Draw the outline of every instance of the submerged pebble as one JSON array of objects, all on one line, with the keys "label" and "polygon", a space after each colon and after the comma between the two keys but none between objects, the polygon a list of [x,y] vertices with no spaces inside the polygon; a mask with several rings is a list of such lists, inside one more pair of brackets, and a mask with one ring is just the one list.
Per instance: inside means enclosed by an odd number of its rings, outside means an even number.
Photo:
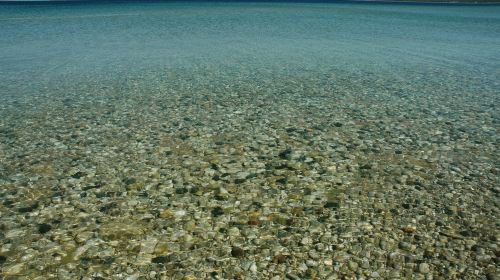
[{"label": "submerged pebble", "polygon": [[[391,13],[372,12],[386,7],[371,7],[361,12],[364,24],[357,20],[360,10],[354,6],[337,11],[335,4],[301,8],[259,5],[247,10],[238,4],[201,10],[189,5],[151,4],[151,11],[139,10],[138,16],[116,16],[124,9],[109,5],[109,15],[96,17],[92,7],[85,7],[87,16],[80,18],[78,9],[68,18],[66,8],[45,19],[44,12],[37,8],[37,24],[58,22],[61,30],[48,29],[36,36],[53,43],[57,55],[78,54],[74,59],[42,61],[23,70],[14,64],[35,59],[25,47],[33,38],[27,28],[34,23],[29,20],[2,18],[2,24],[22,29],[18,39],[7,36],[17,28],[0,28],[1,47],[10,41],[27,53],[23,60],[11,55],[12,45],[0,59],[2,70],[0,102],[0,278],[13,279],[406,279],[498,279],[498,149],[498,71],[491,42],[480,36],[495,36],[496,14],[474,7],[474,14],[463,8],[459,17],[445,7],[433,7],[432,14],[417,26],[412,23],[422,15],[403,16],[411,9],[403,5],[391,7]],[[100,59],[87,52],[57,50],[66,30],[72,30],[70,48],[77,42],[99,46]],[[155,47],[134,57],[135,47],[120,44],[126,36],[129,43]],[[461,35],[473,31],[474,40],[455,40],[452,36],[458,29]],[[417,51],[411,42],[424,46],[432,37],[437,43]],[[369,48],[370,36],[377,36],[378,48]],[[394,38],[403,38],[404,44],[383,45]],[[470,53],[470,44],[458,45],[478,39],[475,51]],[[14,87],[17,75],[30,76]],[[93,68],[79,74],[78,69],[88,63]],[[6,80],[4,73],[15,70],[16,76]],[[469,59],[455,58],[466,53]],[[421,7],[424,15],[432,10]]]},{"label": "submerged pebble", "polygon": [[245,251],[241,248],[237,247],[233,247],[231,250],[231,255],[236,258],[243,258],[245,255]]}]

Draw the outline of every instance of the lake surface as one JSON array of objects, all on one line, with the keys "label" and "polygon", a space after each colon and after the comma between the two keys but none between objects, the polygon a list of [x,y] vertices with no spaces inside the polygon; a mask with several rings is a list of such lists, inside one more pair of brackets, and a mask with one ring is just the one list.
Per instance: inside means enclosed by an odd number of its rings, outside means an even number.
[{"label": "lake surface", "polygon": [[173,3],[79,3],[0,5],[0,275],[7,279],[198,279],[409,279],[495,279],[498,275],[499,202],[500,6],[420,5],[353,3]]}]

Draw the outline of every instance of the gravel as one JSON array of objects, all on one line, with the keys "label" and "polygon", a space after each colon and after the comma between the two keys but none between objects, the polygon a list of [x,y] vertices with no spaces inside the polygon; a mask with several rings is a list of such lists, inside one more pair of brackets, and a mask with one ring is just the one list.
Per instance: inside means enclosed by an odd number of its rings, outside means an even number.
[{"label": "gravel", "polygon": [[[468,88],[443,85],[423,79],[417,84],[405,84],[396,89],[384,89],[388,81],[376,75],[343,73],[332,79],[313,71],[307,74],[258,71],[250,75],[202,69],[181,70],[166,76],[148,76],[103,87],[103,82],[88,85],[83,90],[76,81],[16,102],[4,102],[0,105],[1,129],[10,131],[0,134],[2,155],[0,159],[0,265],[5,279],[396,279],[400,278],[455,279],[497,279],[498,245],[498,111],[493,104],[500,104],[498,94],[472,93]],[[73,99],[71,108],[59,100]]]}]

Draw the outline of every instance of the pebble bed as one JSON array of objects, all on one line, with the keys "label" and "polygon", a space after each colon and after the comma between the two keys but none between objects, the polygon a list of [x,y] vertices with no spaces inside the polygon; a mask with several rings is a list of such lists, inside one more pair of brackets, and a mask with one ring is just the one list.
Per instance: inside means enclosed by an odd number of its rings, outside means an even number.
[{"label": "pebble bed", "polygon": [[0,279],[190,279],[499,279],[499,136],[498,84],[477,89],[478,81],[456,80],[454,75],[435,77],[435,72],[407,82],[383,74],[269,70],[233,71],[201,67],[197,69],[180,69],[105,80],[59,81],[30,96],[2,97],[0,107]]}]

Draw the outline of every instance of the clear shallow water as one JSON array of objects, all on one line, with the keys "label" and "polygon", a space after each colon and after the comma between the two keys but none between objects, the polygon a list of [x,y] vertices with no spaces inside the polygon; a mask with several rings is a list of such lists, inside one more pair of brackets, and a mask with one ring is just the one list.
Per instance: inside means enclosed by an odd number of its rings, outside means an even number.
[{"label": "clear shallow water", "polygon": [[200,65],[215,65],[220,68],[227,67],[281,69],[300,72],[304,69],[318,70],[335,68],[343,72],[380,72],[402,78],[413,78],[430,72],[447,75],[451,72],[458,76],[466,72],[469,78],[486,79],[492,83],[498,75],[499,11],[497,6],[477,7],[460,6],[456,7],[352,4],[277,4],[225,3],[134,4],[2,6],[0,17],[2,24],[1,44],[2,80],[9,81],[8,87],[33,83],[41,86],[50,81],[62,77],[78,80],[85,76],[114,75],[135,75],[144,71],[158,71],[181,67],[196,67]]},{"label": "clear shallow water", "polygon": [[204,279],[208,277],[261,279],[351,277],[440,277],[462,279],[486,278],[496,273],[498,229],[498,134],[500,78],[500,6],[259,3],[129,3],[115,4],[0,5],[0,214],[2,274],[12,278],[41,276],[72,280],[79,276],[123,279],[129,276],[166,277],[170,279]]}]

